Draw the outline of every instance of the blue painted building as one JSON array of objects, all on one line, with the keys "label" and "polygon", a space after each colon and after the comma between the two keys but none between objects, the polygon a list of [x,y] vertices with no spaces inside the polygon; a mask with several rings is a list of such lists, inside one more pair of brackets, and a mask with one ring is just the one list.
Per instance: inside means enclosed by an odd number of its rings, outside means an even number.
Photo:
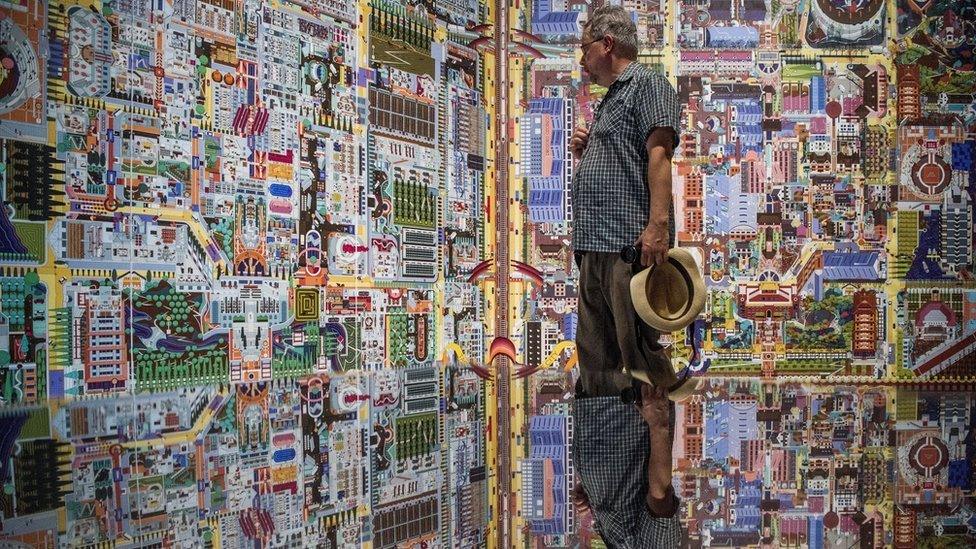
[{"label": "blue painted building", "polygon": [[582,14],[576,11],[552,11],[552,0],[540,0],[533,4],[532,33],[538,36],[567,35],[581,35],[580,19]]},{"label": "blue painted building", "polygon": [[564,415],[539,415],[530,418],[528,432],[530,444],[529,457],[522,463],[523,487],[523,513],[533,534],[543,535],[568,534],[568,485],[569,481],[568,444],[568,417]]}]

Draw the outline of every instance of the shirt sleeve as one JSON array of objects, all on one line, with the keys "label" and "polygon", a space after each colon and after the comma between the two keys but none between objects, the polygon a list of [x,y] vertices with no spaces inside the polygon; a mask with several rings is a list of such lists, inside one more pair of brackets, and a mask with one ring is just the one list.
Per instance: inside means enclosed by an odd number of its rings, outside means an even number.
[{"label": "shirt sleeve", "polygon": [[674,133],[673,138],[673,146],[677,147],[679,142],[681,106],[675,89],[663,75],[655,73],[640,83],[635,96],[638,130],[645,141],[654,129],[663,127],[672,129]]},{"label": "shirt sleeve", "polygon": [[667,519],[674,518],[680,507],[680,500],[675,493],[673,487],[669,486],[664,499],[667,501],[669,506],[667,511],[662,514],[657,514],[650,510],[650,508],[647,509],[648,513],[652,518],[659,519]]}]

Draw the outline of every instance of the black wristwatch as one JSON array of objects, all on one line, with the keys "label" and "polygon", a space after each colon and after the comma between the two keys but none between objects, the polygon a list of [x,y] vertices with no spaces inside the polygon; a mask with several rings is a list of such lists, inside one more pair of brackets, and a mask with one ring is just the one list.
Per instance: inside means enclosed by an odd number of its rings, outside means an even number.
[{"label": "black wristwatch", "polygon": [[620,250],[620,254],[621,260],[628,264],[632,264],[636,263],[639,259],[641,254],[641,250],[638,246],[634,245],[629,245],[624,247]]}]

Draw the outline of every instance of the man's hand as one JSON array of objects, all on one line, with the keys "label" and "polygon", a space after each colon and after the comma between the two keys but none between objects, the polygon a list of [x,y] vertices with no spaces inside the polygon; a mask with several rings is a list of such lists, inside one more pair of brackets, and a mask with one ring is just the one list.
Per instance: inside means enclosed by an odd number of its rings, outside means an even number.
[{"label": "man's hand", "polygon": [[669,228],[667,222],[663,223],[649,222],[635,243],[641,250],[641,265],[647,267],[664,263],[669,249]]},{"label": "man's hand", "polygon": [[581,483],[577,482],[571,494],[571,499],[575,507],[577,515],[581,516],[591,511],[590,510],[588,497]]},{"label": "man's hand", "polygon": [[575,160],[577,161],[581,158],[583,151],[588,143],[589,131],[586,127],[578,126],[571,138],[569,146]]}]

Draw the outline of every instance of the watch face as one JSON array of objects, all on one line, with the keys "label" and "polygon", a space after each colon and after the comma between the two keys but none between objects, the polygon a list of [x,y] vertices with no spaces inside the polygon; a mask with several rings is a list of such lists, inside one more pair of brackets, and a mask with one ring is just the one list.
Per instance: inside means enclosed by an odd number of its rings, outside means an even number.
[{"label": "watch face", "polygon": [[640,394],[639,389],[633,387],[629,387],[621,391],[621,397],[620,397],[624,404],[640,404],[641,402]]},{"label": "watch face", "polygon": [[629,263],[634,263],[638,256],[638,251],[635,246],[631,245],[632,246],[627,246],[621,249],[621,258],[624,262]]}]

